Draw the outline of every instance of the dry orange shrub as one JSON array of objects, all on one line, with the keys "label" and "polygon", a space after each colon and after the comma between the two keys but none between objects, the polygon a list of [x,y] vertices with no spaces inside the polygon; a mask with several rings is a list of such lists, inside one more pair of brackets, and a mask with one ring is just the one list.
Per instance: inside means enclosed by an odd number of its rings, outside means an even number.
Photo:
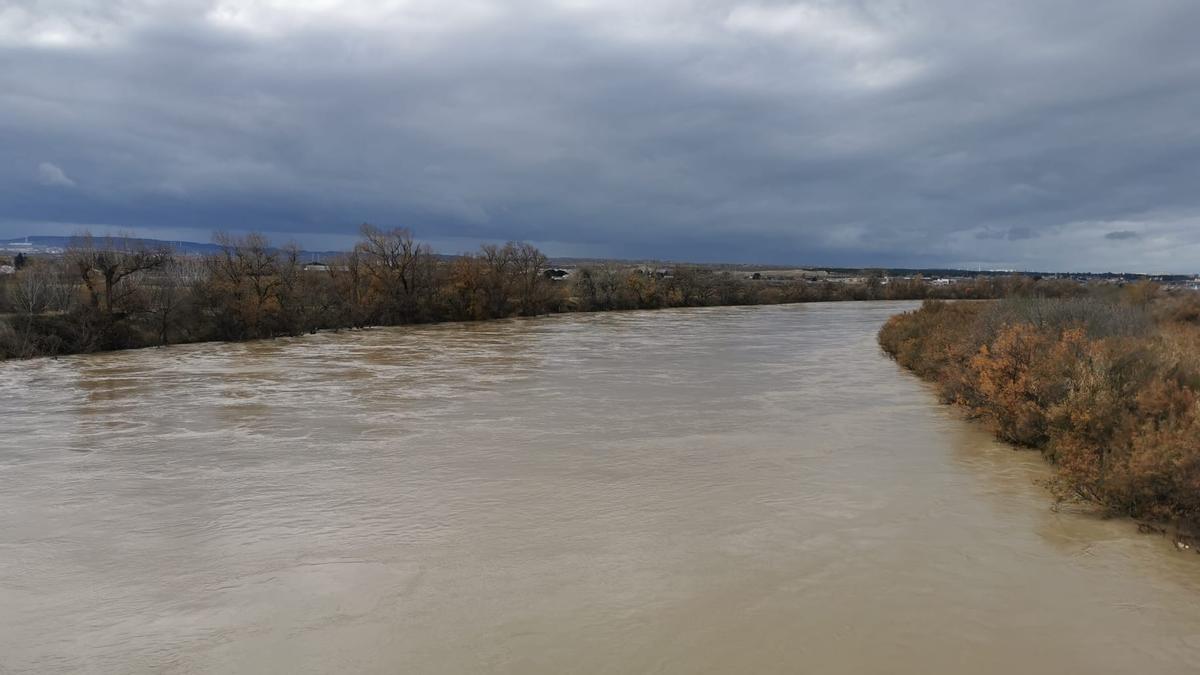
[{"label": "dry orange shrub", "polygon": [[[1040,449],[1058,468],[1054,484],[1061,496],[1088,498],[1115,514],[1176,521],[1200,527],[1200,327],[1189,321],[1193,300],[1159,299],[1152,302],[1172,304],[1154,307],[1157,321],[1142,334],[1090,334],[1084,324],[1052,325],[1013,320],[997,303],[927,303],[920,310],[892,318],[880,331],[880,343],[900,364],[939,384],[943,398],[961,405],[969,414],[982,420],[1004,441]],[[1149,289],[1137,289],[1130,299],[1148,303]]]}]

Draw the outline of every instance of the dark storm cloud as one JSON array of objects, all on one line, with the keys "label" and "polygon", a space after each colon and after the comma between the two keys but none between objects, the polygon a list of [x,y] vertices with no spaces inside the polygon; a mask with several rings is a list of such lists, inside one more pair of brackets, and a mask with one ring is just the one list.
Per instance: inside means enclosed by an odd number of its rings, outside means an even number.
[{"label": "dark storm cloud", "polygon": [[[77,227],[77,222],[125,228],[260,229],[302,241],[352,232],[354,223],[406,224],[431,240],[526,239],[545,243],[551,252],[859,265],[960,265],[1014,268],[1189,270],[1199,239],[1200,196],[1195,189],[1200,142],[1192,111],[1200,109],[1200,52],[1191,33],[1200,16],[1194,1],[961,3],[949,0],[813,2],[570,0],[410,0],[390,4],[219,0],[158,4],[129,0],[80,9],[79,3],[25,0],[0,17],[0,236]],[[1103,232],[1141,232],[1116,252]]]}]

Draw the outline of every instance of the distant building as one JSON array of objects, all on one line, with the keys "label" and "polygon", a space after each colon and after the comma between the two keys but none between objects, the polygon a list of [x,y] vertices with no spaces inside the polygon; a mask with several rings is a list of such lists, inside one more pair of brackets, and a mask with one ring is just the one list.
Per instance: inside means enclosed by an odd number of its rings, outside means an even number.
[{"label": "distant building", "polygon": [[304,272],[328,272],[330,268],[328,265],[322,262],[311,262],[305,264],[303,268]]},{"label": "distant building", "polygon": [[673,272],[671,268],[663,267],[653,267],[646,265],[642,265],[634,269],[638,273],[647,276],[658,278],[668,278],[673,276]]}]

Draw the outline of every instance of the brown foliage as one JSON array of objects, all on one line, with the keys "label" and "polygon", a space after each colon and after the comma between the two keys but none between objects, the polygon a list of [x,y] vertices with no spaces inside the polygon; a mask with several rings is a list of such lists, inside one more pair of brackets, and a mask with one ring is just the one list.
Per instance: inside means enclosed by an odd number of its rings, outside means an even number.
[{"label": "brown foliage", "polygon": [[[938,383],[945,399],[959,403],[1007,442],[1039,448],[1057,467],[1055,485],[1061,495],[1087,498],[1115,513],[1155,519],[1175,519],[1191,527],[1200,526],[1200,332],[1177,307],[1193,304],[1164,298],[1156,287],[1142,285],[1124,293],[1120,302],[1034,300],[1016,308],[1010,303],[928,303],[918,311],[891,318],[879,334],[880,343],[899,363]],[[1159,321],[1149,323],[1140,312],[1149,306]]]}]

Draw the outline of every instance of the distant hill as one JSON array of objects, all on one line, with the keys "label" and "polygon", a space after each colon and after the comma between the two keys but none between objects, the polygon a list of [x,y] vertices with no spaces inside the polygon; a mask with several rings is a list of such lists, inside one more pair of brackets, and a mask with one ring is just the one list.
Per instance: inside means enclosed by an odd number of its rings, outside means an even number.
[{"label": "distant hill", "polygon": [[[1017,273],[1010,270],[968,270],[948,268],[855,268],[814,266],[758,265],[743,263],[703,263],[696,266],[719,270],[742,271],[755,271],[769,268],[777,270],[790,269],[802,269],[826,271],[835,276],[850,276],[876,271],[888,276],[909,276],[920,273],[927,278],[956,277],[1002,276]],[[0,240],[0,252],[14,253],[20,250],[29,253],[56,254],[69,246],[75,237],[42,235]],[[1130,273],[1086,273],[1021,271],[1020,274],[1033,277],[1057,277],[1068,276],[1079,279],[1122,279],[1128,281],[1149,278],[1170,282],[1175,282],[1193,279],[1191,275],[1153,275]],[[604,264],[663,266],[668,267],[693,264],[683,261],[612,259],[565,257],[549,257],[549,264],[558,267],[576,267],[585,265]],[[143,238],[127,238],[131,244],[151,247],[166,246],[177,252],[187,255],[203,255],[219,252],[222,248],[216,244]],[[314,251],[304,250],[300,253],[305,260],[324,260],[341,254],[346,251]],[[452,260],[458,256],[438,254],[439,259]]]},{"label": "distant hill", "polygon": [[[26,250],[36,253],[58,252],[68,247],[76,237],[68,236],[31,236],[4,240],[0,240],[0,249],[9,251]],[[186,255],[203,255],[219,252],[222,248],[216,244],[173,240],[163,240],[147,238],[124,238],[128,243],[134,246],[159,247],[166,246],[179,253]],[[302,250],[302,257],[320,259],[339,255],[342,251],[316,251]]]}]

